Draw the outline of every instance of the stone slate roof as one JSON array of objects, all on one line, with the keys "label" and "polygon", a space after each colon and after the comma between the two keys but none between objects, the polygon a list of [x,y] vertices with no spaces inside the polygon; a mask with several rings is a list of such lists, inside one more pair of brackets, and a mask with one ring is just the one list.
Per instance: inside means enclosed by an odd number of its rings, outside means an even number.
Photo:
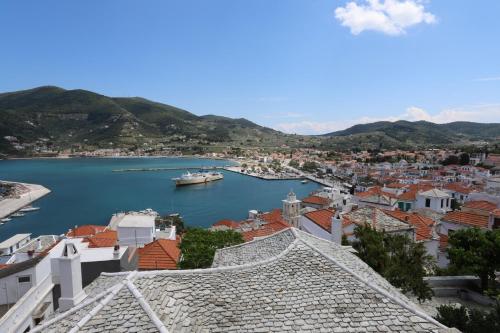
[{"label": "stone slate roof", "polygon": [[446,328],[434,320],[345,248],[294,229],[288,229],[274,235],[237,246],[218,250],[213,264],[214,268],[182,271],[148,271],[140,272],[104,273],[86,288],[87,298],[74,308],[64,313],[57,313],[36,328],[33,332],[66,332],[70,330],[82,332],[280,332],[288,331],[315,332],[448,332]]}]

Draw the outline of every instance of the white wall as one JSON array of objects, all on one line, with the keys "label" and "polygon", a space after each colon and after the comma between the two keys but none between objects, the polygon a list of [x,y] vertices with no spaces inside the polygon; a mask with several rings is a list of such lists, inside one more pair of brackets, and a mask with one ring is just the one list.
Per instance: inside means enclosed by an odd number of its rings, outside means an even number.
[{"label": "white wall", "polygon": [[154,239],[154,227],[150,228],[151,227],[124,227],[118,226],[117,230],[119,243],[120,245],[129,246],[142,246],[153,241]]},{"label": "white wall", "polygon": [[[417,199],[416,201],[415,208],[420,209],[425,208],[430,209],[436,212],[441,212],[439,213],[450,211],[451,209],[451,203],[452,199],[451,198],[445,199],[447,198],[442,198],[428,197],[420,195],[417,195]],[[430,206],[431,207],[426,207],[425,203],[427,198],[431,199]],[[441,207],[441,200],[444,200],[442,209]]]}]

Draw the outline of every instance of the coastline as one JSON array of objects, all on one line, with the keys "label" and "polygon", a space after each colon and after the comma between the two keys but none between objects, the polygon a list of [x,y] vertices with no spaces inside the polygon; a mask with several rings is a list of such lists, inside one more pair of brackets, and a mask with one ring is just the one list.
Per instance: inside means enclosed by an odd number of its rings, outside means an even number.
[{"label": "coastline", "polygon": [[7,198],[0,201],[0,218],[6,217],[14,213],[24,207],[43,197],[52,191],[48,189],[41,185],[16,182],[6,181],[1,181],[2,183],[17,184],[27,187],[30,190],[24,193],[23,193],[17,198]]}]

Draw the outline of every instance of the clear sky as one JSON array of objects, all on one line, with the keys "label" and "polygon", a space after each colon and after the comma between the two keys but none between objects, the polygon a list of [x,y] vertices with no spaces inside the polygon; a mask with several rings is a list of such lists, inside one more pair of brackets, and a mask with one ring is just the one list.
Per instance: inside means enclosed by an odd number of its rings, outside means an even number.
[{"label": "clear sky", "polygon": [[385,119],[429,120],[439,122],[465,120],[500,123],[500,0],[461,1],[453,0],[348,0],[291,0],[273,1],[267,0],[131,1],[119,0],[43,1],[5,0],[0,2],[0,91],[11,91],[43,85],[55,85],[70,89],[81,88],[112,96],[139,96],[177,106],[199,115],[212,114],[245,118],[266,126],[293,133],[321,133],[344,128],[356,123]]}]

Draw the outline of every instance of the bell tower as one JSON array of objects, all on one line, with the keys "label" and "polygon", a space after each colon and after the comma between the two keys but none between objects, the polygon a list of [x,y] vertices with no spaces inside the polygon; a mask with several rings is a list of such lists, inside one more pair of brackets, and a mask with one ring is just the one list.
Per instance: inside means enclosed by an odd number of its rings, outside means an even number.
[{"label": "bell tower", "polygon": [[283,204],[283,217],[292,227],[299,228],[300,210],[300,205],[301,201],[297,199],[295,193],[291,190],[288,194],[286,199],[282,200]]}]

